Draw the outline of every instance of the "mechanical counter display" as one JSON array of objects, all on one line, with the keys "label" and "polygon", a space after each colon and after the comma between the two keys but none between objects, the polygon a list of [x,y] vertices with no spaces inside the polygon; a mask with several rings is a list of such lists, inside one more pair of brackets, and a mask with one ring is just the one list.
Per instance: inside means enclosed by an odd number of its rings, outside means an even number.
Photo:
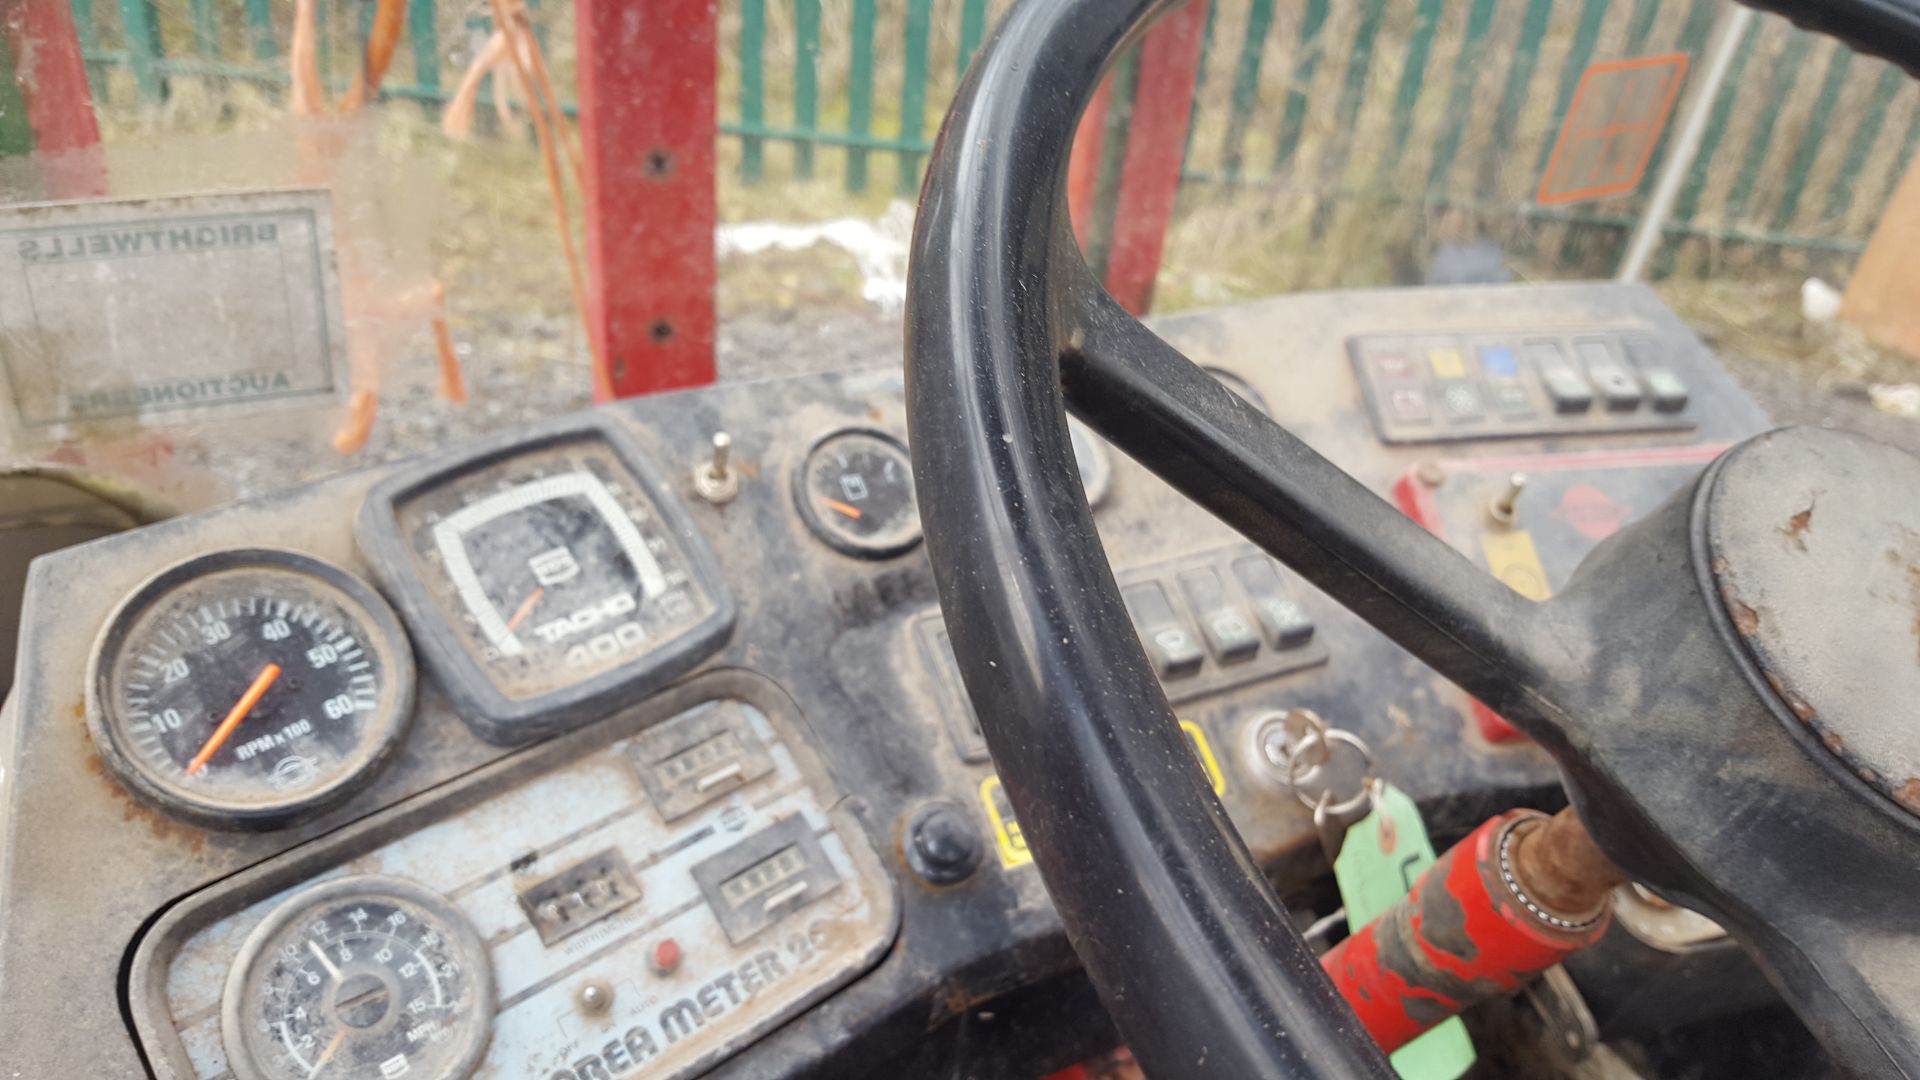
[{"label": "mechanical counter display", "polygon": [[614,422],[590,416],[553,425],[531,437],[502,441],[392,477],[369,494],[358,523],[360,543],[409,621],[431,665],[467,721],[481,737],[500,744],[525,743],[585,721],[617,703],[651,691],[696,664],[721,643],[731,628],[735,610],[708,548],[650,462]]},{"label": "mechanical counter display", "polygon": [[111,617],[95,649],[87,685],[89,731],[103,761],[128,790],[173,815],[215,829],[268,829],[337,804],[365,785],[397,745],[411,713],[414,673],[406,638],[394,613],[371,588],[337,567],[295,552],[243,548],[204,555],[167,569],[136,590]]}]

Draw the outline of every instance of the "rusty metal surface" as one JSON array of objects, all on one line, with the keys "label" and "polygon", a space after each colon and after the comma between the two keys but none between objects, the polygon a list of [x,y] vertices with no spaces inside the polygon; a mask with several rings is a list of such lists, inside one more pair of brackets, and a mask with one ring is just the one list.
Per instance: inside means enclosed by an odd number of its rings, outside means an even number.
[{"label": "rusty metal surface", "polygon": [[[888,1032],[903,1046],[1012,992],[1066,976],[1076,965],[1034,866],[1001,860],[981,791],[994,769],[960,755],[945,712],[951,704],[916,629],[936,603],[924,552],[878,561],[850,559],[813,540],[792,506],[791,471],[821,434],[845,425],[905,433],[899,367],[720,386],[606,407],[681,490],[740,605],[734,636],[700,671],[739,667],[763,675],[793,699],[837,789],[870,807],[863,826],[900,887],[901,938],[876,968],[716,1069],[717,1076],[859,1075],[877,1066],[869,1037]],[[389,767],[349,804],[275,834],[216,835],[178,823],[132,798],[104,774],[84,734],[82,689],[88,652],[106,616],[127,593],[160,568],[221,546],[268,545],[308,552],[370,580],[375,576],[352,538],[352,519],[384,466],[115,537],[41,559],[32,573],[18,682],[0,736],[0,1076],[138,1075],[142,1060],[118,1013],[119,970],[154,918],[180,899],[346,829],[510,755],[471,734],[429,673],[422,678],[412,731]],[[1290,573],[1288,588],[1314,621],[1329,662],[1184,696],[1178,714],[1204,736],[1218,766],[1221,796],[1255,854],[1285,888],[1325,871],[1308,811],[1245,753],[1250,723],[1275,708],[1311,708],[1367,740],[1384,774],[1417,799],[1437,833],[1462,833],[1501,807],[1557,799],[1558,770],[1529,744],[1490,746],[1473,731],[1465,695]],[[1348,335],[1407,327],[1512,330],[1630,324],[1670,345],[1696,390],[1703,427],[1693,435],[1623,436],[1605,446],[1682,445],[1692,439],[1732,441],[1756,430],[1758,415],[1677,319],[1637,286],[1532,286],[1507,288],[1307,294],[1166,320],[1161,328],[1199,361],[1243,376],[1295,431],[1382,493],[1421,459],[1418,451],[1379,446],[1344,354]],[[1118,453],[1096,521],[1120,570],[1177,564],[1242,542]],[[934,887],[911,874],[899,845],[908,821],[931,800],[963,807],[987,848],[983,866],[962,883]],[[722,507],[690,497],[691,473],[719,429],[730,432],[742,491]],[[1498,454],[1592,448],[1594,440],[1559,440],[1497,446]],[[612,741],[614,724],[589,724],[579,737]]]},{"label": "rusty metal surface", "polygon": [[1604,889],[1600,903],[1571,920],[1544,909],[1516,882],[1511,847],[1520,833],[1544,831],[1550,819],[1544,814],[1516,811],[1491,818],[1442,855],[1415,881],[1409,893],[1322,957],[1322,964],[1382,1049],[1391,1052],[1442,1021],[1479,1001],[1514,991],[1560,960],[1602,939],[1609,921]]},{"label": "rusty metal surface", "polygon": [[1920,458],[1853,434],[1799,427],[1774,433],[1731,454],[1707,498],[1707,529],[1712,573],[1732,623],[1762,673],[1787,708],[1831,752],[1875,788],[1912,813],[1920,815],[1920,651],[1920,503],[1893,493],[1920,491]]},{"label": "rusty metal surface", "polygon": [[1511,865],[1517,888],[1550,912],[1569,921],[1584,922],[1597,916],[1607,905],[1611,891],[1625,881],[1626,875],[1599,850],[1574,809],[1568,806],[1542,824],[1516,831],[1512,842]]}]

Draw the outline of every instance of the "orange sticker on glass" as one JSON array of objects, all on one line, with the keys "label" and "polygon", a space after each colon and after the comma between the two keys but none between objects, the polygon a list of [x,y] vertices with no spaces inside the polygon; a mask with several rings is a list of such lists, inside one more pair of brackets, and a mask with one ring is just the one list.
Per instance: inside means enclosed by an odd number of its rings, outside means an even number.
[{"label": "orange sticker on glass", "polygon": [[1630,192],[1639,184],[1672,111],[1689,62],[1686,53],[1596,63],[1584,71],[1537,193],[1535,202],[1545,205],[1587,201]]}]

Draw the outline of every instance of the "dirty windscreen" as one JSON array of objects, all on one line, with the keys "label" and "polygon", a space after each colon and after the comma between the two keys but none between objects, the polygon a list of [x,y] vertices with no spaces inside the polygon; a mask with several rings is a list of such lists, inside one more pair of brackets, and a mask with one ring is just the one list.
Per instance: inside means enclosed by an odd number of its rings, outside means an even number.
[{"label": "dirty windscreen", "polygon": [[[0,449],[9,468],[51,464],[114,476],[189,508],[264,491],[607,399],[731,378],[897,362],[911,206],[945,103],[1007,5],[1001,0],[664,0],[637,5],[589,0],[52,0],[9,24],[0,93],[0,333],[6,342]],[[1627,277],[1644,281],[1693,325],[1777,418],[1858,426],[1912,443],[1920,400],[1908,351],[1920,338],[1896,284],[1907,276],[1899,230],[1920,211],[1920,187],[1901,183],[1920,132],[1920,91],[1891,67],[1767,17],[1704,0],[1194,1],[1121,60],[1081,131],[1069,184],[1084,250],[1118,297],[1136,310],[1173,313],[1303,289]]]}]

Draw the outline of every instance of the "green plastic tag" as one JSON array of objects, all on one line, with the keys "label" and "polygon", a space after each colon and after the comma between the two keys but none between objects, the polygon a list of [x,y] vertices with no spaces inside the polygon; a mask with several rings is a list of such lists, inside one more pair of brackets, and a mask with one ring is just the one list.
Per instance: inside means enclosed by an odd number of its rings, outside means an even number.
[{"label": "green plastic tag", "polygon": [[[1409,796],[1390,785],[1383,785],[1377,808],[1349,829],[1334,865],[1337,883],[1344,903],[1350,929],[1365,925],[1409,892],[1417,876],[1437,860],[1417,808]],[[1391,1054],[1389,1059],[1403,1080],[1455,1080],[1475,1062],[1475,1051],[1464,1024],[1453,1017]]]}]

